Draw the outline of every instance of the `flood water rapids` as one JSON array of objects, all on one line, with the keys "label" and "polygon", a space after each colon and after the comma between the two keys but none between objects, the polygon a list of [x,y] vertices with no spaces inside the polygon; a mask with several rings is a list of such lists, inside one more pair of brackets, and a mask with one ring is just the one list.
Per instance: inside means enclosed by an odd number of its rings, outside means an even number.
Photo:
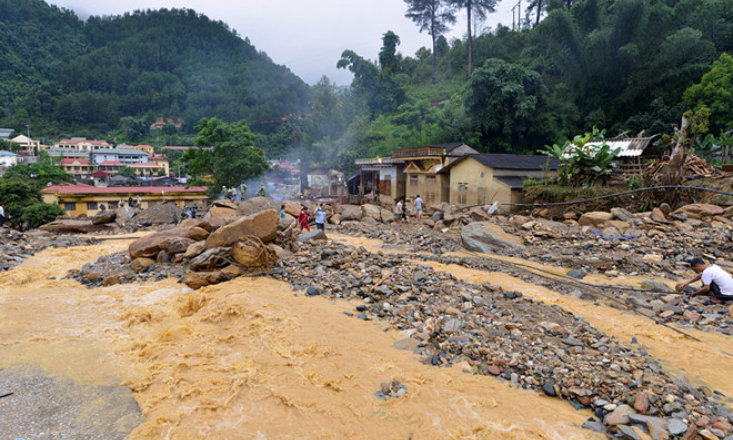
[{"label": "flood water rapids", "polygon": [[[421,364],[415,355],[394,345],[406,336],[377,321],[361,321],[342,313],[353,310],[358,302],[306,296],[283,283],[266,277],[243,278],[193,291],[174,280],[88,288],[64,276],[71,269],[78,269],[101,256],[126,249],[130,240],[111,240],[95,246],[46,249],[0,277],[0,368],[40,370],[52,377],[84,387],[95,385],[130,387],[142,415],[129,434],[130,439],[500,439],[600,439],[604,437],[579,427],[593,413],[574,410],[567,402],[512,387],[494,378],[463,373],[461,364],[442,369]],[[731,338],[718,334],[690,331],[705,343],[695,342],[641,317],[560,294],[509,275],[430,263],[434,268],[475,283],[487,282],[522,291],[549,304],[556,304],[582,317],[600,330],[625,342],[634,337],[673,372],[684,373],[691,381],[733,396],[733,359],[721,352],[731,346]],[[384,401],[374,396],[382,383],[396,379],[409,388],[406,397]],[[381,243],[371,240],[333,235],[340,242],[382,251]],[[11,422],[0,422],[0,432],[33,438],[33,433],[13,432]]]}]

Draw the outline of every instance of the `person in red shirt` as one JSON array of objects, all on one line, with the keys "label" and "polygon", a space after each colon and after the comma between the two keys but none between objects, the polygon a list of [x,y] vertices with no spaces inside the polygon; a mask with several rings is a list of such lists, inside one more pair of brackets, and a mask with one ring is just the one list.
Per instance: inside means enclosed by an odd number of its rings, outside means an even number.
[{"label": "person in red shirt", "polygon": [[303,207],[298,218],[298,222],[300,226],[300,231],[303,231],[304,227],[309,232],[311,231],[309,225],[309,219],[308,208],[304,206]]}]

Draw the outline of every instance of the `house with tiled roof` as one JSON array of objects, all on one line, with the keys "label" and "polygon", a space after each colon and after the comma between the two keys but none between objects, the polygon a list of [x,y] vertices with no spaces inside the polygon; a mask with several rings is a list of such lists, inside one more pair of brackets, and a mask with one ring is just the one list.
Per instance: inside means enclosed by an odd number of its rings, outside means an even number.
[{"label": "house with tiled roof", "polygon": [[72,175],[76,178],[84,178],[91,175],[96,169],[96,164],[92,163],[89,159],[79,158],[64,158],[55,164],[66,172]]},{"label": "house with tiled roof", "polygon": [[109,143],[102,140],[88,140],[83,137],[74,137],[70,139],[64,139],[52,145],[52,148],[62,150],[74,150],[82,152],[89,152],[102,149],[108,149],[114,147]]},{"label": "house with tiled roof", "polygon": [[163,202],[171,202],[181,207],[186,206],[203,206],[208,199],[206,194],[208,187],[165,186],[161,187],[146,186],[136,187],[97,187],[79,183],[73,184],[65,183],[44,188],[41,192],[44,203],[58,203],[71,215],[85,214],[91,216],[95,215],[100,211],[103,204],[107,210],[117,208],[120,200],[127,202],[131,196],[136,201],[140,196],[142,208],[147,208]]}]

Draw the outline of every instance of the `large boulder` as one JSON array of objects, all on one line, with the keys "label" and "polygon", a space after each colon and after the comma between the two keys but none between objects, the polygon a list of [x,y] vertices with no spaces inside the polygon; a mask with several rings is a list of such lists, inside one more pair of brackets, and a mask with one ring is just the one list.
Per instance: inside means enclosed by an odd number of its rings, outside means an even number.
[{"label": "large boulder", "polygon": [[137,215],[137,213],[134,208],[128,206],[116,208],[115,212],[116,216],[115,221],[119,226],[123,226],[130,222],[131,219]]},{"label": "large boulder", "polygon": [[160,243],[160,248],[170,255],[174,255],[186,252],[189,246],[195,242],[195,241],[187,237],[169,237]]},{"label": "large boulder", "polygon": [[500,226],[486,222],[474,222],[462,227],[461,234],[463,245],[467,250],[484,253],[493,253],[495,248],[513,248],[518,249],[523,248],[523,243],[521,238],[504,232]]},{"label": "large boulder", "polygon": [[129,251],[130,257],[134,259],[140,257],[155,258],[159,254],[161,250],[164,250],[162,246],[169,238],[176,237],[186,238],[189,231],[189,227],[179,227],[158,232],[135,240],[129,247]]},{"label": "large boulder", "polygon": [[93,224],[92,219],[74,219],[67,218],[63,219],[58,219],[40,227],[41,230],[50,232],[75,233],[88,233],[106,231],[114,229],[111,225],[105,224]]},{"label": "large boulder", "polygon": [[266,243],[272,241],[275,237],[277,233],[279,218],[278,212],[274,210],[267,210],[238,219],[214,231],[206,240],[206,249],[210,249],[220,247],[229,247],[240,240],[244,236],[250,235],[255,236]]},{"label": "large boulder", "polygon": [[610,210],[611,214],[618,220],[629,223],[633,221],[633,215],[628,210],[619,207],[615,207]]},{"label": "large boulder", "polygon": [[273,261],[273,252],[268,248],[257,243],[247,242],[237,242],[231,249],[231,257],[242,266],[246,268],[253,268],[266,266]]},{"label": "large boulder", "polygon": [[202,253],[206,250],[205,246],[205,242],[201,241],[200,242],[196,242],[190,245],[182,256],[182,259],[190,259],[196,257]]},{"label": "large boulder", "polygon": [[269,197],[254,197],[239,203],[236,212],[237,216],[247,216],[267,210],[274,210],[279,212],[281,203]]},{"label": "large boulder", "polygon": [[216,200],[212,203],[212,207],[219,207],[231,209],[236,210],[238,206],[231,201],[226,199],[219,199],[221,200]]},{"label": "large boulder", "polygon": [[207,239],[210,234],[208,230],[199,226],[195,226],[190,228],[188,233],[188,237],[194,241],[201,241]]},{"label": "large boulder", "polygon": [[318,240],[327,240],[327,235],[326,237],[325,231],[319,230],[314,230],[314,231],[302,233],[298,236],[296,240],[301,243],[309,241]]},{"label": "large boulder", "polygon": [[390,223],[394,221],[396,217],[393,209],[381,208],[380,211],[381,217],[381,221],[384,223]]},{"label": "large boulder", "polygon": [[106,224],[111,223],[116,219],[116,211],[102,211],[94,216],[91,220],[93,225],[102,225]]},{"label": "large boulder", "polygon": [[363,217],[369,217],[374,219],[381,222],[381,216],[380,207],[376,205],[369,204],[365,204],[361,206]]},{"label": "large boulder", "polygon": [[589,226],[597,228],[603,228],[605,223],[613,219],[614,215],[608,212],[595,211],[593,212],[588,212],[582,215],[579,220],[579,224],[582,226]]},{"label": "large boulder", "polygon": [[690,217],[697,218],[702,218],[711,216],[722,215],[725,211],[722,207],[715,205],[698,203],[696,204],[691,204],[683,206],[675,211],[674,210],[674,214],[685,214]]},{"label": "large boulder", "polygon": [[191,272],[181,281],[186,285],[192,289],[196,290],[203,287],[221,282],[223,279],[222,273],[218,271],[216,272]]},{"label": "large boulder", "polygon": [[361,207],[352,205],[342,205],[341,210],[341,221],[359,221],[363,218],[363,213]]},{"label": "large boulder", "polygon": [[300,213],[302,209],[302,205],[298,204],[294,204],[290,203],[291,204],[285,204],[285,209],[286,213],[293,217],[298,218]]},{"label": "large boulder", "polygon": [[138,222],[142,225],[146,226],[173,223],[177,223],[180,218],[183,211],[182,209],[171,202],[166,202],[158,204],[146,209],[141,210],[138,216]]},{"label": "large boulder", "polygon": [[188,264],[189,269],[193,271],[205,271],[220,267],[226,266],[230,263],[231,257],[230,259],[231,247],[216,247],[205,251],[199,255],[190,260]]}]

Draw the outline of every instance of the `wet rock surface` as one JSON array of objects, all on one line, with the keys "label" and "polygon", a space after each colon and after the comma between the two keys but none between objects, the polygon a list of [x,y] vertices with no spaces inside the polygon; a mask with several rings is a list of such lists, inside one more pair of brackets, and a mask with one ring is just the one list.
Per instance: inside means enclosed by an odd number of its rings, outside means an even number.
[{"label": "wet rock surface", "polygon": [[82,438],[90,440],[126,440],[132,431],[143,422],[142,413],[129,388],[121,386],[79,385],[70,380],[52,377],[41,370],[19,365],[10,369],[0,371],[0,395],[13,394],[0,398],[0,430],[7,439],[77,439]]},{"label": "wet rock surface", "polygon": [[65,236],[39,231],[32,231],[27,233],[23,233],[15,230],[5,228],[0,230],[0,272],[9,270],[20,264],[28,258],[48,247],[68,247],[89,245],[97,243],[99,240],[92,236]]}]

